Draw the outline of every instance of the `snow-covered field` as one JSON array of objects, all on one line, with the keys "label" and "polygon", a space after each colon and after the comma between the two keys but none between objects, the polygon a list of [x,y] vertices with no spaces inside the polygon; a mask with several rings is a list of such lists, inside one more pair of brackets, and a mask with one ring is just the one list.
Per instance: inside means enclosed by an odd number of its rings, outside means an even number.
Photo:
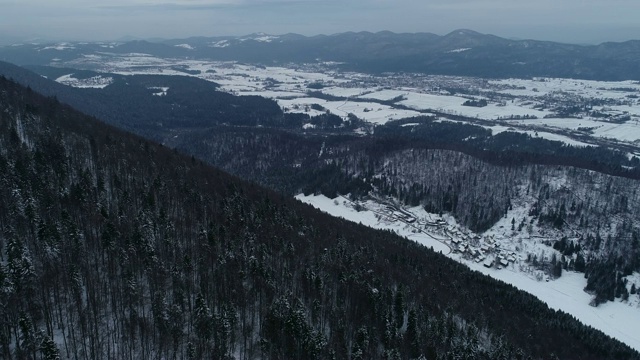
[{"label": "snow-covered field", "polygon": [[[583,291],[586,281],[583,274],[565,271],[560,278],[549,281],[548,276],[530,266],[525,260],[525,253],[538,253],[548,257],[554,250],[542,244],[543,239],[538,236],[532,240],[530,235],[515,235],[511,228],[511,218],[519,219],[527,210],[526,206],[517,207],[485,233],[475,234],[457,224],[452,217],[445,215],[441,217],[424,211],[421,207],[404,209],[388,199],[379,199],[356,203],[344,197],[330,199],[322,195],[313,195],[305,196],[301,194],[295,197],[329,214],[378,229],[387,229],[442,253],[474,270],[510,284],[535,296],[546,303],[553,309],[561,310],[576,317],[585,324],[594,327],[640,351],[640,306],[637,295],[631,296],[629,301],[625,302],[618,300],[595,307],[590,305],[592,296]],[[633,274],[628,283],[636,282],[640,283],[640,274]],[[490,267],[485,266],[486,260],[493,261],[494,265]]]},{"label": "snow-covered field", "polygon": [[356,115],[359,118],[375,124],[383,124],[391,120],[396,120],[404,118],[418,116],[423,114],[415,111],[400,109],[396,109],[389,106],[373,102],[330,101],[316,98],[304,97],[290,99],[280,99],[276,100],[280,106],[290,112],[302,112],[307,113],[312,116],[323,113],[312,109],[310,111],[304,110],[315,104],[319,105],[326,109],[333,114],[346,118],[350,114]]},{"label": "snow-covered field", "polygon": [[[495,132],[512,131],[528,133],[578,146],[594,145],[601,138],[612,139],[640,147],[640,83],[632,81],[608,82],[547,78],[488,80],[473,78],[412,74],[392,74],[378,76],[340,71],[334,64],[291,64],[287,66],[262,66],[229,62],[181,59],[165,59],[138,53],[117,54],[110,52],[98,52],[56,65],[83,68],[124,75],[143,74],[193,76],[218,83],[222,90],[237,95],[256,95],[274,99],[288,112],[303,112],[313,116],[320,113],[305,110],[314,104],[320,105],[333,114],[346,118],[350,113],[375,125],[402,118],[439,113],[443,116],[464,116],[471,122],[483,120],[482,126],[489,127]],[[600,117],[582,116],[578,118],[554,118],[554,109],[591,101],[600,105],[590,108]],[[463,106],[467,100],[486,100],[488,105],[481,107]],[[71,86],[90,86],[87,82],[57,79]],[[593,145],[577,138],[571,131],[594,138]],[[467,89],[469,94],[457,90],[453,93],[446,88]],[[210,46],[225,46],[224,40]],[[93,86],[106,86],[104,82]],[[487,121],[495,123],[487,126]]]},{"label": "snow-covered field", "polygon": [[[496,135],[503,132],[509,131],[523,133],[527,134],[533,137],[537,137],[542,138],[549,140],[562,142],[568,145],[581,147],[588,146],[594,146],[596,145],[576,140],[568,136],[550,132],[539,130],[525,130],[517,128],[513,126],[497,125],[492,125],[478,124],[481,126],[492,131],[492,135]],[[471,123],[473,122],[457,121],[452,121],[458,123]],[[438,122],[445,121],[451,121],[439,119]]]},{"label": "snow-covered field", "polygon": [[515,79],[492,80],[488,82],[499,87],[501,85],[516,88],[501,90],[501,92],[514,95],[539,97],[559,92],[565,92],[593,98],[602,98],[623,99],[633,90],[640,93],[640,84],[636,81],[597,81],[577,79],[545,78],[523,79]]},{"label": "snow-covered field", "polygon": [[590,128],[593,135],[597,137],[610,138],[630,142],[636,142],[640,140],[640,128],[639,119],[633,120],[622,124],[610,122],[587,119],[563,118],[552,118],[548,119],[524,120],[511,120],[509,123],[521,125],[532,125],[560,129],[566,129],[577,130],[581,128]]},{"label": "snow-covered field", "polygon": [[499,104],[491,103],[484,107],[474,107],[461,105],[469,99],[458,96],[454,96],[435,94],[405,93],[406,100],[401,101],[400,104],[412,108],[420,110],[427,110],[431,109],[455,115],[460,115],[468,117],[488,120],[497,119],[501,117],[520,116],[530,115],[541,118],[550,113],[547,111],[542,111],[511,103],[508,103],[503,106]]}]

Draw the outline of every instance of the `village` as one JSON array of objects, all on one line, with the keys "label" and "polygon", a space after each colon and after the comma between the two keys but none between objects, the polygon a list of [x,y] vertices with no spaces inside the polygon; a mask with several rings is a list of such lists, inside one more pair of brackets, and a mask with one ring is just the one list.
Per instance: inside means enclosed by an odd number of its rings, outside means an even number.
[{"label": "village", "polygon": [[[539,227],[535,224],[520,231],[517,226],[513,227],[513,220],[525,217],[529,209],[529,203],[514,204],[514,208],[484,233],[478,234],[458,224],[455,218],[448,213],[436,214],[427,212],[423,206],[408,207],[395,198],[377,195],[372,192],[366,197],[355,199],[348,195],[340,195],[335,198],[329,198],[321,194],[297,195],[296,199],[313,206],[334,216],[374,228],[393,232],[442,254],[474,270],[522,289],[542,299],[554,309],[560,309],[573,315],[589,319],[589,323],[600,328],[619,329],[616,319],[637,317],[638,302],[612,302],[596,308],[591,305],[593,295],[584,291],[586,280],[583,273],[568,270],[563,272],[561,278],[553,275],[548,266],[558,252],[551,245],[558,234]],[[637,282],[640,275],[628,280]],[[627,333],[637,334],[634,328]],[[616,322],[615,326],[609,325],[612,321]]]},{"label": "village", "polygon": [[444,255],[456,256],[461,260],[470,261],[480,264],[487,268],[493,268],[499,270],[506,268],[513,264],[519,264],[524,258],[513,249],[504,248],[500,237],[495,234],[487,235],[477,234],[459,225],[451,219],[446,219],[437,215],[427,213],[420,215],[390,199],[374,197],[375,201],[356,201],[349,200],[351,206],[360,211],[368,210],[375,213],[380,222],[400,224],[410,228],[411,233],[421,233],[446,245],[449,249],[449,253]]}]

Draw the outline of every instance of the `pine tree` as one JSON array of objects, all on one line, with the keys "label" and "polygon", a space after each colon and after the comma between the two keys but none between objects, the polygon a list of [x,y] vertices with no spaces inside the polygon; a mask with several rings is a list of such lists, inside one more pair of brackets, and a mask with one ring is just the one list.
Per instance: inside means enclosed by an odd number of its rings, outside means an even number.
[{"label": "pine tree", "polygon": [[578,253],[576,257],[575,263],[574,267],[576,271],[580,272],[584,272],[585,270],[586,265],[585,260],[581,253]]},{"label": "pine tree", "polygon": [[199,340],[198,353],[202,356],[203,352],[208,348],[208,344],[213,334],[214,326],[212,313],[206,302],[202,293],[199,293],[196,298],[194,313],[194,319],[196,334]]},{"label": "pine tree", "polygon": [[416,358],[420,355],[420,351],[419,342],[420,336],[418,332],[417,315],[415,309],[410,309],[407,322],[407,328],[404,339],[405,339],[406,348],[408,349],[409,355],[412,358]]},{"label": "pine tree", "polygon": [[31,318],[24,313],[23,312],[20,316],[18,321],[20,330],[20,340],[19,347],[23,356],[27,358],[29,353],[34,359],[37,348],[37,340],[38,335]]},{"label": "pine tree", "polygon": [[191,360],[196,359],[196,349],[192,342],[188,342],[187,347],[186,354],[187,352],[187,359]]},{"label": "pine tree", "polygon": [[48,336],[44,336],[41,343],[40,348],[42,355],[45,360],[60,360],[60,354],[58,349],[56,345],[52,339]]},{"label": "pine tree", "polygon": [[406,307],[403,288],[400,286],[395,294],[394,309],[396,324],[397,328],[402,328],[404,324],[404,319],[405,305]]},{"label": "pine tree", "polygon": [[367,354],[367,350],[369,346],[369,334],[366,327],[362,326],[357,330],[354,343],[352,349],[352,359],[366,359],[370,357]]}]

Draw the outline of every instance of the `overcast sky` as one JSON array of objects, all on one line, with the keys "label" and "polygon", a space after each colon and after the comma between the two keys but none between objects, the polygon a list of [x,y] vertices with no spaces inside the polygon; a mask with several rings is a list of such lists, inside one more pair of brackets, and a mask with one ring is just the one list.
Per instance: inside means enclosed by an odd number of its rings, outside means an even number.
[{"label": "overcast sky", "polygon": [[640,0],[370,0],[114,0],[0,0],[0,41],[5,43],[38,39],[61,40],[113,40],[128,36],[139,38],[177,38],[194,36],[241,35],[257,32],[280,34],[291,32],[307,35],[330,34],[348,31],[371,31],[390,30],[396,32],[430,32],[443,35],[460,27],[509,38],[523,38],[578,43],[597,43],[605,41],[621,41],[640,38]]}]

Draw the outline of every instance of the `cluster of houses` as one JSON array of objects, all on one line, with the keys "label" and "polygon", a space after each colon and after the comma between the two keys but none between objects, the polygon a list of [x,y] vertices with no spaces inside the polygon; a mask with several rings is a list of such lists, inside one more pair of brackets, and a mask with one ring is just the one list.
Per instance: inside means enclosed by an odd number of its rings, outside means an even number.
[{"label": "cluster of houses", "polygon": [[484,266],[489,268],[494,266],[497,262],[499,269],[506,267],[511,263],[515,263],[518,257],[516,253],[506,250],[500,248],[500,243],[495,241],[494,236],[486,236],[474,235],[455,229],[449,229],[452,236],[451,245],[453,251],[470,256],[477,263],[483,263]]},{"label": "cluster of houses", "polygon": [[425,227],[425,230],[433,231],[433,226],[438,227],[451,238],[450,245],[453,251],[467,256],[473,259],[477,263],[483,263],[484,266],[490,268],[495,266],[499,269],[506,268],[510,263],[514,263],[520,258],[515,252],[500,248],[500,243],[496,241],[494,235],[490,235],[482,236],[451,225],[441,218],[437,218],[432,221],[419,220],[411,213],[399,207],[387,204],[384,208],[383,213],[387,216],[399,220],[408,224],[414,224],[419,228]]}]

